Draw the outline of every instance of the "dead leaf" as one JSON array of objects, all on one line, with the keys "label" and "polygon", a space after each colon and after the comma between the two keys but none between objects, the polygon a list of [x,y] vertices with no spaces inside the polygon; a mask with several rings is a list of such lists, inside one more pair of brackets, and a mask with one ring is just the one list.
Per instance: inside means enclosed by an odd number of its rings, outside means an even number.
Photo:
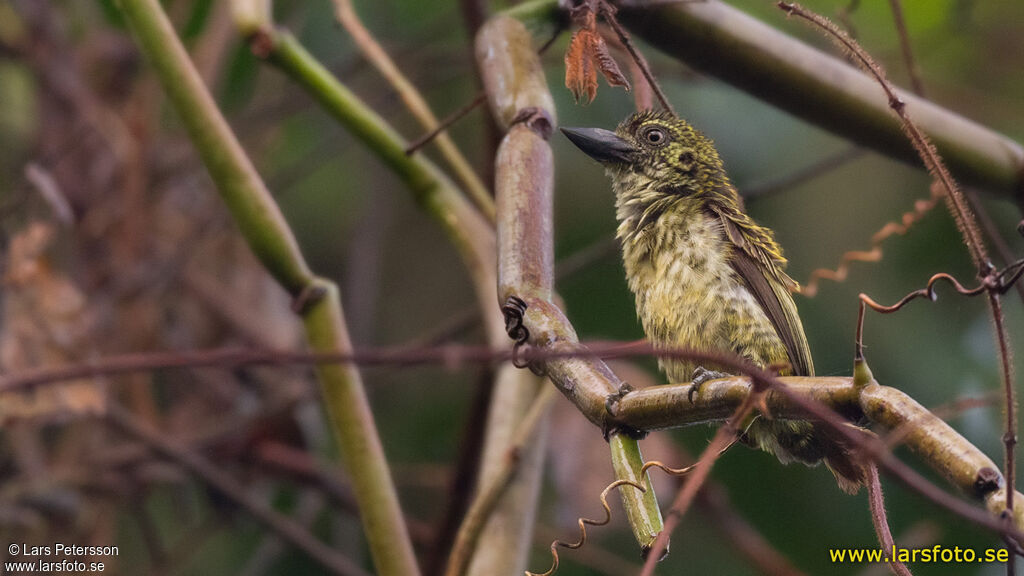
[{"label": "dead leaf", "polygon": [[597,77],[598,71],[604,76],[609,85],[623,87],[628,91],[631,86],[609,51],[606,42],[597,29],[596,16],[593,10],[583,7],[574,15],[574,19],[580,26],[571,39],[565,55],[566,76],[565,85],[572,92],[577,103],[589,104],[596,96],[598,84]]}]

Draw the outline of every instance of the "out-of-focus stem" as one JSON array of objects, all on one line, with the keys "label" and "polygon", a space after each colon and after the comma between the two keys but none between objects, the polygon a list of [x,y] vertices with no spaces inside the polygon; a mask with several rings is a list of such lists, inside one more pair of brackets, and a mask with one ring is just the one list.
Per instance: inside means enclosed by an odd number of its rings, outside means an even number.
[{"label": "out-of-focus stem", "polygon": [[[316,351],[351,352],[351,346],[342,315],[338,291],[332,283],[315,277],[309,269],[288,226],[257,172],[223,117],[188,56],[157,0],[122,0],[120,6],[143,51],[153,66],[169,98],[179,113],[198,152],[245,238],[264,266],[293,297],[304,320],[309,345]],[[318,373],[334,431],[339,443],[342,459],[351,476],[366,534],[378,572],[383,575],[402,576],[418,574],[413,550],[358,370],[353,366],[320,366]]]},{"label": "out-of-focus stem", "polygon": [[[458,532],[445,573],[446,576],[460,576],[468,571],[470,559],[478,566],[517,566],[525,562],[519,547],[504,546],[493,549],[480,549],[478,543],[483,533],[494,530],[502,534],[503,538],[517,541],[530,538],[535,509],[524,510],[531,522],[515,522],[518,516],[503,515],[499,509],[502,500],[514,502],[535,501],[537,494],[515,494],[525,490],[534,491],[540,488],[538,482],[511,484],[515,476],[525,466],[526,470],[539,469],[543,463],[535,461],[543,457],[543,451],[532,449],[546,435],[548,410],[556,396],[552,387],[544,387],[535,397],[532,405],[515,428],[512,440],[488,471],[486,466],[480,482],[480,492],[473,501]],[[509,363],[501,369],[514,375],[517,369]],[[515,554],[512,558],[507,554],[510,550]],[[534,462],[523,462],[526,457]],[[499,375],[499,388],[502,379]]]},{"label": "out-of-focus stem", "polygon": [[[436,129],[439,122],[422,95],[403,73],[361,22],[350,0],[334,0],[338,19],[351,35],[356,44],[367,58],[389,82],[418,121],[425,131],[432,131]],[[479,209],[490,221],[494,222],[494,202],[486,187],[461,152],[446,132],[440,132],[434,140],[443,157],[464,189]]]}]

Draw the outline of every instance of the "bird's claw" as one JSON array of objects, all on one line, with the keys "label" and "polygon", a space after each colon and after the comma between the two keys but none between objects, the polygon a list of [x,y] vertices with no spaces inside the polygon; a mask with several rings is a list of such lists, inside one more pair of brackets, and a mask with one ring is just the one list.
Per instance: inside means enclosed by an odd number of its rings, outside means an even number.
[{"label": "bird's claw", "polygon": [[617,391],[606,396],[605,409],[610,414],[614,414],[614,407],[620,400],[633,390],[632,386],[627,383],[623,382],[619,387]]},{"label": "bird's claw", "polygon": [[726,373],[705,369],[699,365],[694,371],[691,378],[691,387],[688,393],[688,399],[692,405],[694,402],[694,396],[705,382],[717,379],[729,377],[730,375]]}]

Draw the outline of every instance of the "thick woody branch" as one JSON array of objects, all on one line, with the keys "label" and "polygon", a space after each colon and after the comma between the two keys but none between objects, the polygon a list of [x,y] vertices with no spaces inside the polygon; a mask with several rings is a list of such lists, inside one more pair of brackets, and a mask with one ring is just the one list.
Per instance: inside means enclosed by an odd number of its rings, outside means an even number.
[{"label": "thick woody branch", "polygon": [[[542,474],[547,414],[553,394],[537,395],[542,380],[507,363],[501,369],[492,400],[483,450],[479,489],[470,510],[482,509],[481,502],[492,501],[490,514],[484,517],[468,515],[458,533],[457,544],[475,542],[474,546],[453,549],[446,572],[450,575],[465,573],[478,576],[523,570],[527,560]],[[524,31],[526,46],[518,44],[518,37],[508,38],[499,22],[509,20],[498,18],[482,26],[476,37],[477,56],[504,56],[491,64],[479,63],[486,91],[491,101],[508,97],[510,90],[531,99],[532,103],[553,110],[536,53],[530,47],[530,35]],[[508,209],[509,187],[533,191],[535,201],[550,206],[553,186],[553,163],[550,151],[533,145],[533,133],[521,124],[516,124],[500,147],[495,161],[496,179],[495,189],[498,218]],[[544,247],[552,242],[549,221],[537,230],[538,237],[517,236],[510,239],[508,228],[497,222],[497,281],[490,286],[492,296],[509,284],[528,283],[533,291],[551,296],[553,259],[544,256]],[[514,81],[496,89],[490,82],[495,74],[519,72]],[[536,414],[534,429],[527,429],[524,442],[519,422],[529,413]],[[499,124],[508,129],[519,110],[512,110],[513,117],[496,114]],[[508,466],[505,454],[518,443],[516,466]],[[510,264],[509,244],[516,246],[516,264]],[[500,49],[488,50],[491,42],[503,43]],[[510,107],[522,103],[513,98]]]},{"label": "thick woody branch", "polygon": [[[862,388],[851,378],[825,377],[782,377],[776,379],[786,390],[771,388],[765,396],[765,405],[772,417],[784,419],[805,419],[815,417],[808,409],[808,404],[831,410],[839,419],[856,421],[863,417],[884,430],[899,430],[900,439],[930,466],[968,497],[983,502],[990,515],[982,516],[974,509],[944,494],[929,484],[925,496],[978,524],[999,531],[1005,530],[999,518],[1006,509],[1007,492],[1004,480],[994,462],[946,423],[901,391],[872,382]],[[643,430],[658,429],[721,421],[729,417],[752,391],[748,378],[736,377],[705,382],[691,403],[688,398],[692,387],[689,383],[660,386],[629,392],[614,405],[614,418],[624,425]],[[882,443],[859,439],[866,455],[887,469],[900,468],[897,478],[919,489],[922,479],[895,465],[887,446]],[[1024,516],[1016,505],[1013,510],[1014,537],[1020,541],[1024,527]],[[1023,497],[1016,493],[1015,502]]]},{"label": "thick woody branch", "polygon": [[[531,34],[519,20],[506,16],[499,16],[489,21],[477,36],[476,52],[485,88],[494,115],[507,132],[498,151],[496,185],[499,273],[498,296],[503,303],[509,335],[517,341],[517,345],[545,343],[541,325],[530,325],[536,308],[566,323],[560,327],[566,335],[572,330],[553,300],[554,266],[552,199],[554,169],[551,149],[547,141],[554,129],[555,112],[539,58],[533,47]],[[610,447],[617,479],[644,486],[646,490],[626,489],[620,491],[630,525],[642,550],[646,552],[662,529],[660,509],[648,476],[642,469],[643,461],[636,439],[613,429]],[[572,366],[584,369],[591,384],[602,385],[611,373],[599,359],[579,359]],[[543,369],[564,393],[578,375],[564,373],[550,362],[541,362]]]}]

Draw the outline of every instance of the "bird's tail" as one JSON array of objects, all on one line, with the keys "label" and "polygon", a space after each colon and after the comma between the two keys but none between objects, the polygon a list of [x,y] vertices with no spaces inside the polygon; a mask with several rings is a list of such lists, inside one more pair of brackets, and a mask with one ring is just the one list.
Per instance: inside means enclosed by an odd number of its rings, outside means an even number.
[{"label": "bird's tail", "polygon": [[782,463],[799,462],[812,467],[824,462],[827,468],[833,473],[840,488],[847,493],[854,494],[866,483],[867,473],[864,467],[855,456],[853,447],[845,437],[830,431],[823,426],[816,426],[810,421],[774,420],[758,417],[753,421],[744,434],[744,441],[767,452],[774,454]]}]

